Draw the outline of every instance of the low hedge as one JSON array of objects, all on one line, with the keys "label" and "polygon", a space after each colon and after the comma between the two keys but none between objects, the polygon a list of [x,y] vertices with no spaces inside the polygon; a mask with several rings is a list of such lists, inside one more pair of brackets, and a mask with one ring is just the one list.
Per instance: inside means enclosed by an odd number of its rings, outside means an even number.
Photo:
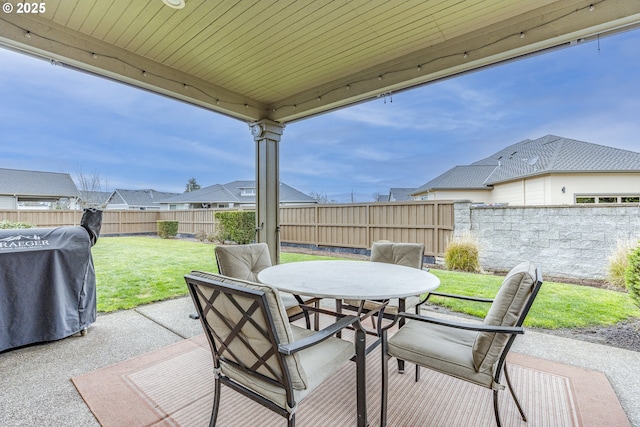
[{"label": "low hedge", "polygon": [[220,211],[215,213],[216,227],[218,230],[217,239],[222,242],[227,241],[231,241],[240,244],[247,244],[255,241],[255,211]]},{"label": "low hedge", "polygon": [[157,220],[157,232],[158,236],[165,239],[177,236],[179,221],[162,220]]},{"label": "low hedge", "polygon": [[628,264],[626,268],[625,277],[626,284],[629,294],[636,304],[640,307],[640,245],[628,255]]},{"label": "low hedge", "polygon": [[2,220],[4,221],[0,221],[0,229],[23,229],[32,228],[36,227],[33,224],[21,222],[13,222],[6,220]]}]

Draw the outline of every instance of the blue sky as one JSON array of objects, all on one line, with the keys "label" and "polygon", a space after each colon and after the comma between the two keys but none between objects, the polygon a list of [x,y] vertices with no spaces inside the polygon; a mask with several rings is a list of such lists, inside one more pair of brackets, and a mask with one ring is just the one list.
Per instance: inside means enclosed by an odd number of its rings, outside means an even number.
[{"label": "blue sky", "polygon": [[[522,139],[534,139],[550,134],[640,152],[640,29],[605,38],[439,82],[380,99],[286,125],[281,145],[281,180],[305,193],[319,192],[338,202],[370,202],[376,193],[387,193],[390,187],[418,187],[456,165],[470,164]],[[137,89],[50,64],[45,61],[0,48],[0,168],[64,172],[75,178],[81,170],[86,176],[97,172],[109,188],[144,189],[181,193],[192,176],[202,187],[242,179],[254,179],[254,143],[246,123]]]}]

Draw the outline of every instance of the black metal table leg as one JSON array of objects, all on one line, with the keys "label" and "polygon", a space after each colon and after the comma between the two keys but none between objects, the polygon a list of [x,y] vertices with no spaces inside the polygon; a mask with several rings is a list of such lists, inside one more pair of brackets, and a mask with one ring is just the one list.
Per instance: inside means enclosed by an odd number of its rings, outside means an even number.
[{"label": "black metal table leg", "polygon": [[358,321],[355,336],[356,341],[355,344],[356,349],[357,379],[356,385],[357,387],[357,427],[368,427],[367,414],[366,389],[366,333]]},{"label": "black metal table leg", "polygon": [[[397,360],[398,372],[402,374],[404,373],[405,368],[405,364],[404,360],[398,359]],[[405,302],[405,298],[401,298],[399,299],[399,303],[398,312],[400,313],[405,312],[406,308]],[[399,320],[398,327],[400,328],[405,324],[405,320],[406,319],[402,318]]]}]

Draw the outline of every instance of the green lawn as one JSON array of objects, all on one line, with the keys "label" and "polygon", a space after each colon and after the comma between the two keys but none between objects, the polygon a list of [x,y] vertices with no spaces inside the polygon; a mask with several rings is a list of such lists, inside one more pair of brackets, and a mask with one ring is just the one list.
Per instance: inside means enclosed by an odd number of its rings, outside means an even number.
[{"label": "green lawn", "polygon": [[[217,271],[214,253],[214,245],[178,239],[163,239],[147,237],[106,237],[98,240],[92,251],[97,275],[98,312],[107,312],[131,308],[139,305],[185,295],[187,291],[183,276],[192,270]],[[601,325],[610,325],[632,317],[640,317],[640,309],[634,305],[627,294],[607,290],[561,283],[545,282],[527,320],[526,326],[550,328],[567,328]],[[442,284],[438,290],[449,293],[472,294],[491,297],[495,295],[503,278],[495,276],[464,273],[432,269],[432,273],[441,279]],[[458,302],[448,308],[483,317],[487,308],[486,304]],[[338,259],[335,257],[321,257],[303,254],[281,253],[281,261],[286,263],[314,259]]]},{"label": "green lawn", "polygon": [[[632,317],[640,317],[640,309],[634,305],[628,294],[599,288],[552,282],[544,282],[538,295],[525,322],[525,326],[553,329],[611,325]],[[438,289],[439,292],[490,297],[494,297],[504,277],[432,269],[431,272],[441,279],[441,285]],[[488,309],[489,304],[460,301],[456,301],[449,298],[441,298],[433,297],[428,300],[455,310],[476,316],[483,317]]]},{"label": "green lawn", "polygon": [[[97,308],[99,312],[108,312],[135,307],[144,304],[188,294],[183,276],[193,270],[217,272],[214,251],[214,245],[178,239],[164,239],[148,237],[101,237],[92,249],[96,273],[97,285]],[[282,262],[289,262],[313,259],[331,259],[327,257],[316,257],[308,255],[282,253]]]}]

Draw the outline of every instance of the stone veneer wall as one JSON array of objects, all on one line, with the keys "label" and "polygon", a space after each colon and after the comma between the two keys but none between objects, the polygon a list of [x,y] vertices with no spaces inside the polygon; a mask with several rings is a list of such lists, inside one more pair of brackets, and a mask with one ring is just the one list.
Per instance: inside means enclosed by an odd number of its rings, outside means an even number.
[{"label": "stone veneer wall", "polygon": [[606,279],[608,259],[616,247],[619,240],[640,239],[640,206],[533,206],[529,207],[503,206],[499,207],[481,206],[472,206],[470,202],[455,202],[454,216],[455,220],[454,236],[469,234],[478,239],[481,266],[486,270],[507,271],[522,260],[531,260],[540,266],[544,275],[580,279]]}]

